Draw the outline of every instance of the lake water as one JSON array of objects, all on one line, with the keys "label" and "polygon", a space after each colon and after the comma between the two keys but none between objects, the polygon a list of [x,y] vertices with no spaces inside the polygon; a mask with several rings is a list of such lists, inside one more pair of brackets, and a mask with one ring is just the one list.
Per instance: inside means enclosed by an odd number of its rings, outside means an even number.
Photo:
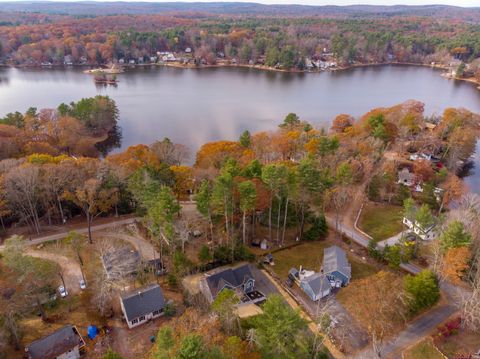
[{"label": "lake water", "polygon": [[[164,137],[187,145],[194,151],[205,142],[222,139],[236,139],[246,128],[252,132],[274,129],[289,112],[295,112],[303,119],[317,126],[328,126],[336,114],[343,113],[359,116],[375,107],[390,106],[412,99],[424,102],[427,114],[441,114],[446,107],[464,107],[480,114],[480,92],[472,84],[448,80],[440,76],[439,71],[424,67],[396,66],[359,68],[347,71],[298,74],[290,74],[241,68],[183,69],[160,67],[147,67],[134,69],[120,75],[118,87],[96,86],[91,75],[84,74],[78,69],[22,69],[0,68],[0,117],[13,110],[23,112],[30,106],[41,108],[54,107],[63,102],[74,101],[99,94],[107,95],[115,100],[120,111],[120,124],[123,136],[122,149],[137,143],[149,144]],[[467,183],[480,190],[480,174],[467,179]],[[476,162],[480,173],[480,159],[477,155]]]}]

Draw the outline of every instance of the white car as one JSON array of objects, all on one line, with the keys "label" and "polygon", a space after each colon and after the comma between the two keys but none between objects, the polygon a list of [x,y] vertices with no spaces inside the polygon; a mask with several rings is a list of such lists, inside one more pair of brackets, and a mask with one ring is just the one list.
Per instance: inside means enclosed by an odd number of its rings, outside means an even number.
[{"label": "white car", "polygon": [[65,298],[68,294],[68,293],[64,286],[60,286],[58,289],[59,292],[62,298]]},{"label": "white car", "polygon": [[83,279],[79,281],[80,288],[83,290],[86,289],[86,284],[84,280]]}]

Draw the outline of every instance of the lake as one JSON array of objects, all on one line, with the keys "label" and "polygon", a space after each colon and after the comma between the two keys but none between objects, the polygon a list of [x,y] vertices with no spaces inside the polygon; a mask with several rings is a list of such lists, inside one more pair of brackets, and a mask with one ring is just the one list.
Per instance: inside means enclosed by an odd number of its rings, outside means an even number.
[{"label": "lake", "polygon": [[[348,71],[294,74],[263,71],[245,68],[182,69],[166,67],[148,67],[136,68],[118,76],[119,83],[117,87],[96,86],[91,75],[83,74],[80,69],[24,69],[0,68],[0,117],[11,111],[23,112],[30,106],[41,108],[54,107],[63,102],[74,101],[99,94],[108,95],[116,101],[120,112],[120,122],[123,136],[122,148],[139,143],[149,144],[165,137],[189,146],[194,151],[205,142],[223,139],[237,139],[240,133],[247,129],[252,132],[274,129],[290,111],[315,125],[328,127],[336,114],[343,113],[359,116],[375,107],[390,106],[412,99],[424,102],[427,114],[441,114],[446,107],[464,107],[480,114],[480,93],[473,84],[441,78],[439,71],[427,67],[399,66],[389,66],[356,68]],[[466,179],[468,185],[480,192],[480,174]],[[478,152],[475,161],[480,173],[480,160]]]}]

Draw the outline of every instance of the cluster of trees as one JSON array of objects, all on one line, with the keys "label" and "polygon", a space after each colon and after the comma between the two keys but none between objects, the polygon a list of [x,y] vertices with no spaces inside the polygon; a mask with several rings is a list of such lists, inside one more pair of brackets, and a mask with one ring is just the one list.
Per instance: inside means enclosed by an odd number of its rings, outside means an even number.
[{"label": "cluster of trees", "polygon": [[402,278],[395,274],[385,271],[381,271],[370,277],[358,280],[347,289],[349,293],[344,299],[349,310],[368,330],[376,357],[381,358],[384,347],[384,339],[396,332],[405,324],[408,319],[435,304],[440,298],[438,282],[434,273],[429,270],[425,270],[415,276],[408,275]]},{"label": "cluster of trees", "polygon": [[35,108],[30,108],[23,114],[19,112],[9,113],[0,119],[0,160],[14,157],[16,158],[38,153],[56,156],[60,155],[97,157],[100,153],[105,154],[110,150],[118,146],[120,139],[120,133],[117,126],[118,116],[118,111],[114,101],[105,96],[97,96],[93,98],[87,98],[68,104],[62,104],[56,109],[43,109],[39,111]]},{"label": "cluster of trees", "polygon": [[271,358],[312,358],[319,359],[328,357],[323,348],[315,345],[315,338],[308,329],[306,321],[295,311],[288,306],[280,296],[270,296],[262,306],[263,313],[253,318],[241,320],[236,316],[233,299],[237,296],[229,289],[222,291],[212,306],[212,310],[219,315],[214,319],[210,318],[206,319],[192,308],[187,309],[186,313],[160,329],[157,335],[156,345],[153,350],[153,358],[162,359],[178,358],[187,359],[209,358],[214,359]]},{"label": "cluster of trees", "polygon": [[480,328],[480,230],[478,223],[478,216],[480,212],[480,197],[476,194],[469,194],[464,196],[458,202],[458,207],[450,211],[442,227],[442,231],[439,237],[435,253],[436,259],[434,263],[434,268],[439,275],[454,283],[467,283],[471,290],[463,294],[458,300],[461,311],[462,327],[478,332]]},{"label": "cluster of trees", "polygon": [[206,16],[187,13],[181,13],[176,16],[147,15],[115,16],[80,18],[51,17],[51,23],[0,27],[0,58],[13,64],[38,64],[42,62],[63,63],[65,55],[70,55],[73,62],[94,64],[111,62],[121,58],[148,58],[158,51],[183,51],[188,47],[193,48],[195,58],[214,64],[218,58],[236,59],[240,63],[260,63],[272,66],[303,69],[307,58],[320,59],[330,52],[341,64],[358,63],[373,63],[393,61],[423,63],[437,62],[448,64],[452,56],[469,63],[480,56],[480,33],[477,27],[461,20],[445,19],[440,22],[434,17],[419,18],[403,16],[395,16],[372,18],[360,18],[288,17],[284,15],[279,18],[265,17],[261,18],[245,15],[236,17],[216,15]]}]

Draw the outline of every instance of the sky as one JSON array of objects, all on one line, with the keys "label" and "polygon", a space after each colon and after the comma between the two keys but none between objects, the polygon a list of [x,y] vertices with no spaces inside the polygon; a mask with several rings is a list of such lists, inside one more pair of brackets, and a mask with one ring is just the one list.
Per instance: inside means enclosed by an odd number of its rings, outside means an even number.
[{"label": "sky", "polygon": [[[380,5],[418,5],[441,4],[468,7],[480,7],[480,0],[226,0],[229,2],[256,2],[266,4],[295,4],[318,5],[348,5],[357,4]],[[218,2],[223,0],[165,0],[171,2],[179,1],[186,2],[211,2],[213,1]],[[125,2],[162,2],[164,1],[152,0],[128,0]],[[33,1],[31,0],[0,0],[0,2],[7,1]],[[77,0],[49,0],[52,1],[79,1]],[[99,1],[126,1],[124,0],[96,0]]]}]

